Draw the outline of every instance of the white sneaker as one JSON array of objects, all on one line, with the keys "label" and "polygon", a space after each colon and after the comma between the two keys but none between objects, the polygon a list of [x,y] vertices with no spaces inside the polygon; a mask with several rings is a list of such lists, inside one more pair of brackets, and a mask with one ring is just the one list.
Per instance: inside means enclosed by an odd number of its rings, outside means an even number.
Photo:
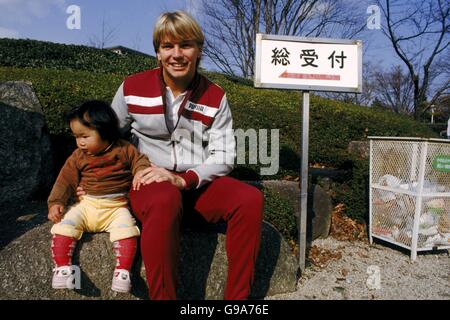
[{"label": "white sneaker", "polygon": [[128,293],[131,289],[131,283],[130,278],[129,271],[128,271],[124,269],[116,269],[115,271],[114,269],[114,274],[112,282],[112,286],[111,288],[112,290],[117,292]]},{"label": "white sneaker", "polygon": [[74,289],[75,285],[73,283],[74,279],[73,272],[71,266],[60,266],[62,267],[57,267],[53,269],[52,288],[57,289]]}]

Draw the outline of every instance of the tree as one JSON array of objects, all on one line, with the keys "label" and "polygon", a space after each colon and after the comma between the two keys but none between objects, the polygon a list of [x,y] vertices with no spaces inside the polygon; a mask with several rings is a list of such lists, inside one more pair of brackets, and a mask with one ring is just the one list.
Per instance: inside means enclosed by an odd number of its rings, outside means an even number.
[{"label": "tree", "polygon": [[232,75],[239,75],[245,77],[252,77],[254,73],[255,41],[257,33],[261,32],[269,34],[317,37],[320,36],[324,37],[335,36],[333,37],[351,38],[364,29],[365,25],[365,10],[355,10],[344,0],[202,0],[203,11],[201,15],[204,21],[206,37],[204,53],[220,71]]},{"label": "tree", "polygon": [[88,45],[99,49],[103,49],[108,46],[110,46],[117,36],[118,26],[112,27],[110,25],[105,19],[105,16],[103,15],[101,27],[101,31],[99,35],[93,35],[89,38]]},{"label": "tree", "polygon": [[[448,70],[449,60],[441,58],[449,55],[450,7],[449,1],[443,0],[398,0],[394,2],[387,0],[377,0],[385,19],[382,28],[383,32],[390,41],[396,54],[404,63],[408,71],[413,90],[414,118],[419,121],[422,115],[433,103],[439,96],[448,92],[450,83]],[[435,88],[433,97],[427,102],[427,97],[433,82],[440,77],[441,83]]]},{"label": "tree", "polygon": [[321,92],[316,92],[315,94],[331,99],[365,106],[371,106],[373,102],[376,97],[376,91],[375,93],[376,85],[374,79],[374,71],[377,67],[373,63],[369,61],[364,61],[362,72],[362,87],[363,89],[361,93],[334,92],[325,91]]},{"label": "tree", "polygon": [[401,66],[393,66],[390,71],[376,70],[372,71],[372,83],[374,90],[374,94],[377,98],[378,102],[386,107],[396,113],[410,114],[414,111],[413,98],[413,85],[409,74],[403,72]]}]

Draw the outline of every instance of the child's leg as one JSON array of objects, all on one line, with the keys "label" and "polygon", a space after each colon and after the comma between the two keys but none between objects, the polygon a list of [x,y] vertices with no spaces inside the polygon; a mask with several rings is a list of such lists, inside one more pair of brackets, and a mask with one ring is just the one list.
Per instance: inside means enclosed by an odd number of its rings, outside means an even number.
[{"label": "child's leg", "polygon": [[114,272],[112,282],[111,289],[114,291],[126,293],[130,291],[131,287],[130,270],[133,263],[137,245],[137,237],[132,237],[130,238],[117,240],[113,242],[114,250],[117,262]]},{"label": "child's leg", "polygon": [[61,235],[55,234],[52,239],[52,255],[55,266],[53,271],[52,284],[52,288],[57,289],[72,289],[76,286],[72,284],[74,280],[75,280],[72,275],[73,273],[72,266],[72,256],[73,250],[76,244],[76,240],[77,239]]},{"label": "child's leg", "polygon": [[113,211],[108,220],[105,221],[106,231],[110,233],[110,239],[113,244],[117,261],[116,268],[114,269],[122,269],[130,271],[136,251],[137,243],[137,237],[141,234],[129,210],[123,206]]},{"label": "child's leg", "polygon": [[131,289],[131,282],[129,272],[133,263],[137,245],[137,238],[141,233],[136,225],[135,221],[127,207],[127,201],[113,201],[105,199],[102,199],[101,203],[104,210],[101,215],[102,219],[99,219],[98,224],[99,230],[110,232],[110,239],[113,244],[117,262],[114,272],[111,289],[118,292],[129,292]]},{"label": "child's leg", "polygon": [[135,256],[137,244],[137,240],[136,236],[131,238],[123,239],[115,241],[113,244],[116,260],[117,261],[115,269],[122,269],[130,271]]},{"label": "child's leg", "polygon": [[81,237],[85,228],[84,205],[83,201],[82,201],[70,209],[65,215],[62,221],[56,224],[52,227],[51,232],[53,235],[51,248],[53,260],[56,268],[53,270],[52,287],[55,289],[74,289],[77,283],[73,275],[75,271],[72,267],[72,254],[77,242]]},{"label": "child's leg", "polygon": [[70,266],[72,264],[71,262],[73,251],[76,245],[76,238],[68,237],[63,235],[55,234],[52,238],[52,243],[51,247],[53,260],[56,267],[66,266]]},{"label": "child's leg", "polygon": [[83,233],[83,229],[85,228],[85,219],[83,214],[85,205],[81,202],[70,208],[63,218],[62,221],[54,225],[51,229],[51,233],[53,234],[51,247],[52,251],[52,256],[56,267],[71,265],[71,259],[74,248],[76,244],[76,241],[80,239]]}]

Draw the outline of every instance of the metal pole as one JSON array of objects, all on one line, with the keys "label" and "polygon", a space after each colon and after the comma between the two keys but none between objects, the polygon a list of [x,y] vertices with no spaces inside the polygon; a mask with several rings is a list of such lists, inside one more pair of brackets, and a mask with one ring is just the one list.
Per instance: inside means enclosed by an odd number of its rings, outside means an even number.
[{"label": "metal pole", "polygon": [[431,124],[434,124],[434,105],[431,105]]},{"label": "metal pole", "polygon": [[299,266],[302,273],[305,271],[306,248],[306,233],[307,211],[308,183],[308,167],[309,161],[308,157],[309,147],[309,91],[303,91],[302,125],[302,142],[301,146],[302,150],[301,163],[301,191],[300,213],[298,226],[299,242]]},{"label": "metal pole", "polygon": [[369,243],[373,245],[372,228],[372,224],[373,204],[373,197],[372,184],[373,164],[373,159],[374,161],[373,154],[373,148],[374,148],[372,139],[370,139],[369,142],[369,194]]},{"label": "metal pole", "polygon": [[411,245],[411,261],[414,262],[417,257],[417,251],[419,232],[420,217],[422,209],[424,180],[427,162],[428,142],[423,142],[425,143],[421,144],[419,162],[419,169],[418,188],[416,194],[416,199],[415,197],[416,202],[414,218],[413,225],[413,231]]}]

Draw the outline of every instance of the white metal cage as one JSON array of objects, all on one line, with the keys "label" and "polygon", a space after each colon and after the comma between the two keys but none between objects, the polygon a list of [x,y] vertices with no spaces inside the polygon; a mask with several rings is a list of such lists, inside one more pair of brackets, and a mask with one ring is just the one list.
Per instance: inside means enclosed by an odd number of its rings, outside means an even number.
[{"label": "white metal cage", "polygon": [[412,262],[416,259],[418,251],[426,251],[436,249],[450,249],[450,140],[389,137],[369,137],[370,141],[370,188],[369,192],[370,204],[369,208],[370,220],[369,232],[370,244],[375,237],[410,250]]}]

